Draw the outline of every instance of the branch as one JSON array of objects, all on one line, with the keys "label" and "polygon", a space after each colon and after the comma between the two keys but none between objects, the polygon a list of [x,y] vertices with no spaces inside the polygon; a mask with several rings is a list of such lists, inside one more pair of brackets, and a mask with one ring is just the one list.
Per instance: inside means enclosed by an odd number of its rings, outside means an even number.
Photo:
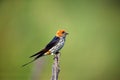
[{"label": "branch", "polygon": [[52,75],[51,80],[58,80],[58,76],[60,71],[59,61],[60,55],[60,53],[56,54],[55,54],[54,58],[54,62],[52,68]]}]

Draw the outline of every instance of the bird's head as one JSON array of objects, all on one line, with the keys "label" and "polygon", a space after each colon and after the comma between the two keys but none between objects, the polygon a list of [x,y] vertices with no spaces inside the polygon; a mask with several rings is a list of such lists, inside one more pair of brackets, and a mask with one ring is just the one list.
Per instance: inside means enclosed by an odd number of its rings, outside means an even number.
[{"label": "bird's head", "polygon": [[64,30],[58,30],[56,34],[57,37],[65,37],[68,33]]}]

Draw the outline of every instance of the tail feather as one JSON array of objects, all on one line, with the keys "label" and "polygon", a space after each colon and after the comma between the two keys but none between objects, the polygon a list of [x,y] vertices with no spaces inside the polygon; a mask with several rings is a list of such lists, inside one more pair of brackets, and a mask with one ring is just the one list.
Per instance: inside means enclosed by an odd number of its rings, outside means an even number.
[{"label": "tail feather", "polygon": [[35,61],[36,59],[33,60],[21,66],[23,67]]},{"label": "tail feather", "polygon": [[23,67],[33,62],[44,55],[44,53],[40,53],[36,55],[38,55],[39,56],[34,55],[37,56],[31,61],[21,66]]},{"label": "tail feather", "polygon": [[35,57],[35,60],[45,55],[43,54],[45,53],[43,53],[39,54],[39,55]]},{"label": "tail feather", "polygon": [[43,54],[48,50],[44,49],[39,52],[31,56],[30,57],[30,58],[38,55]]}]

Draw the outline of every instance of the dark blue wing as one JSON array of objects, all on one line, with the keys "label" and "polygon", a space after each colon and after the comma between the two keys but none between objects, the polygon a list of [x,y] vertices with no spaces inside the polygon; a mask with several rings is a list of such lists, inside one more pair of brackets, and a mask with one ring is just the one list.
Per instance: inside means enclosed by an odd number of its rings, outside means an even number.
[{"label": "dark blue wing", "polygon": [[60,38],[55,36],[47,45],[45,48],[45,49],[49,50],[50,49],[54,46],[59,42]]},{"label": "dark blue wing", "polygon": [[46,47],[37,53],[31,56],[30,57],[30,58],[36,56],[38,56],[34,59],[36,59],[41,56],[50,49],[54,46],[59,42],[60,38],[55,36],[47,45]]}]

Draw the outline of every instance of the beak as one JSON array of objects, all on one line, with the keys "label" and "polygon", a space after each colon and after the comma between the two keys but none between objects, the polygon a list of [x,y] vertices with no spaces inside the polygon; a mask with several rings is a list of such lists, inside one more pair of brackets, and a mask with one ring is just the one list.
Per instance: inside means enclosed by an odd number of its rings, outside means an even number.
[{"label": "beak", "polygon": [[66,32],[66,35],[70,34]]}]

